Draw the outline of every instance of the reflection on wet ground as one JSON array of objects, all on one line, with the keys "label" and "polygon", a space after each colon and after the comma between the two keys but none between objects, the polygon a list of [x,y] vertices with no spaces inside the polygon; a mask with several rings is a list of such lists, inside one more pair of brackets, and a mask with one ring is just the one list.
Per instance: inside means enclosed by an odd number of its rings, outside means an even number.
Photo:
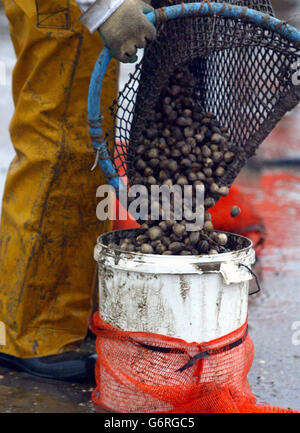
[{"label": "reflection on wet ground", "polygon": [[0,412],[5,413],[79,413],[93,412],[93,405],[90,399],[92,389],[91,385],[82,385],[45,380],[34,378],[24,373],[14,372],[0,368]]},{"label": "reflection on wet ground", "polygon": [[[254,362],[249,377],[250,384],[254,393],[260,400],[285,407],[300,408],[300,345],[293,344],[293,323],[300,322],[300,217],[300,165],[293,168],[270,168],[259,165],[256,170],[245,170],[238,179],[241,190],[251,199],[253,205],[265,220],[267,235],[266,243],[257,267],[260,276],[263,289],[261,294],[253,296],[250,301],[249,314],[250,332],[255,345],[256,352]],[[50,381],[34,378],[25,373],[13,372],[0,367],[0,412],[94,412],[95,409],[90,399],[92,384],[76,384]],[[294,157],[300,158],[300,107],[284,118],[275,130],[261,147],[258,162],[268,159]],[[6,170],[12,152],[4,149],[9,149],[8,134],[5,138],[0,155],[0,172]],[[3,37],[0,42],[1,56],[7,56],[13,63],[8,38],[0,23],[0,32]],[[1,114],[1,131],[7,128],[8,120],[7,99],[0,104]],[[286,17],[290,17],[294,10],[285,8],[289,2],[279,0],[278,4],[284,6]],[[4,88],[5,98],[9,98],[10,88]],[[96,411],[103,411],[100,407]]]},{"label": "reflection on wet ground", "polygon": [[[94,385],[93,383],[73,383],[49,380],[31,376],[26,373],[13,371],[0,367],[0,413],[76,413],[105,412],[107,411],[99,407],[95,408],[91,400],[91,395]],[[88,337],[84,345],[84,351],[93,351],[95,341]]]},{"label": "reflection on wet ground", "polygon": [[256,351],[254,363],[249,378],[253,392],[259,399],[277,405],[300,408],[300,381],[299,377],[300,359],[300,345],[293,345],[293,324],[300,321],[300,296],[299,292],[300,282],[300,221],[298,217],[300,209],[300,167],[292,170],[286,169],[264,170],[260,173],[256,172],[246,172],[240,178],[240,188],[246,193],[256,209],[264,219],[267,233],[266,243],[259,259],[259,270],[263,292],[250,299],[249,314],[250,332],[254,342]]}]

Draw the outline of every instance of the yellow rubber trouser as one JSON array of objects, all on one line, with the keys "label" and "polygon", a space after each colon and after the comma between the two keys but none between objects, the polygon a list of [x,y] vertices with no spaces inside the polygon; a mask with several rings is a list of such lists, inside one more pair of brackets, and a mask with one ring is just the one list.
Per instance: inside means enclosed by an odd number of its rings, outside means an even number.
[{"label": "yellow rubber trouser", "polygon": [[[99,168],[91,174],[94,157],[87,126],[87,101],[89,81],[96,59],[102,48],[100,35],[91,35],[79,22],[80,11],[74,0],[2,0],[10,23],[10,30],[17,57],[17,62],[13,76],[13,95],[16,109],[10,128],[12,141],[17,154],[8,173],[3,203],[0,236],[0,320],[6,324],[6,346],[0,346],[0,351],[19,357],[47,356],[77,347],[86,334],[89,315],[91,311],[92,283],[95,266],[93,259],[93,249],[97,236],[104,230],[96,217],[96,188],[105,182]],[[106,82],[102,105],[108,106],[114,98],[117,90],[117,63],[112,63]]]}]

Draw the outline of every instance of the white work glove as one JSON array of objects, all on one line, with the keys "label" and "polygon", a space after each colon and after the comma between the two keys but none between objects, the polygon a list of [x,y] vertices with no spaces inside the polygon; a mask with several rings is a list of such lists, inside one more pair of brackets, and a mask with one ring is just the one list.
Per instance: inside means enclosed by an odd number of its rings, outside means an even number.
[{"label": "white work glove", "polygon": [[153,8],[141,0],[98,0],[82,15],[81,20],[89,29],[92,33],[98,28],[104,40],[105,45],[109,48],[112,56],[125,63],[137,61],[137,56],[136,52],[138,48],[145,48],[148,41],[152,41],[156,35],[156,29],[148,20],[145,14],[154,10]]}]

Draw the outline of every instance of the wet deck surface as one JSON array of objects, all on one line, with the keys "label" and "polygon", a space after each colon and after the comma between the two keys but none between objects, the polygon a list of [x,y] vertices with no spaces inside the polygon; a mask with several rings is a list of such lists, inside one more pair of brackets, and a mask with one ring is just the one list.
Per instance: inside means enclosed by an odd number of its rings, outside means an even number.
[{"label": "wet deck surface", "polygon": [[[300,409],[300,345],[295,345],[295,332],[292,328],[300,319],[300,264],[299,260],[300,246],[300,221],[298,217],[300,208],[300,167],[292,170],[284,169],[265,169],[260,173],[248,173],[241,180],[242,190],[249,195],[266,224],[267,238],[257,268],[260,277],[263,290],[259,295],[255,295],[250,299],[249,314],[250,333],[255,344],[255,359],[249,378],[253,393],[261,400],[276,405]],[[297,142],[300,146],[300,136]],[[245,181],[250,182],[245,187]]]},{"label": "wet deck surface", "polygon": [[[261,400],[275,405],[300,409],[300,338],[295,338],[293,325],[300,320],[300,167],[265,167],[259,164],[256,170],[245,170],[239,179],[239,184],[243,192],[251,199],[254,206],[264,218],[267,231],[267,239],[257,270],[260,275],[263,290],[261,294],[253,296],[250,301],[249,312],[250,332],[255,345],[255,358],[249,378],[253,393]],[[90,384],[77,384],[48,381],[32,377],[25,373],[14,372],[0,367],[0,412],[49,412],[72,413],[103,411],[99,408],[95,408],[90,399],[92,387]],[[0,115],[0,130],[2,141],[0,148],[0,194],[1,196],[6,170],[13,154],[7,132],[7,126],[12,113],[9,77],[14,60],[8,37],[6,24],[0,15],[0,61],[5,59],[8,70],[8,81],[6,86],[1,86]],[[300,159],[300,108],[285,118],[263,145],[259,154],[258,162],[280,157],[296,157]]]}]

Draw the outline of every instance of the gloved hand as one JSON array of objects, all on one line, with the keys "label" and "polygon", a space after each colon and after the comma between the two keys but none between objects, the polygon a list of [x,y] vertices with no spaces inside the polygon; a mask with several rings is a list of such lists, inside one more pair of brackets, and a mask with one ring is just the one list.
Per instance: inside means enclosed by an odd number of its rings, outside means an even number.
[{"label": "gloved hand", "polygon": [[[125,63],[137,61],[137,48],[145,48],[147,42],[153,40],[156,35],[156,29],[148,20],[144,14],[153,11],[153,8],[141,0],[125,0],[109,17],[99,28],[101,34],[104,40],[105,45],[110,49],[112,56]],[[81,21],[91,29],[94,26],[89,24],[97,21],[98,17],[91,14],[97,14],[97,2],[98,4],[98,9],[101,4],[101,0],[96,0],[94,7],[92,6],[87,13],[82,16]]]},{"label": "gloved hand", "polygon": [[148,20],[145,15],[145,13],[152,11],[153,8],[140,0],[126,0],[111,16],[100,28],[100,31],[103,36],[105,43],[113,55],[122,62],[133,62],[137,60],[137,48],[145,48],[148,41],[154,40],[156,33],[156,29]]}]

